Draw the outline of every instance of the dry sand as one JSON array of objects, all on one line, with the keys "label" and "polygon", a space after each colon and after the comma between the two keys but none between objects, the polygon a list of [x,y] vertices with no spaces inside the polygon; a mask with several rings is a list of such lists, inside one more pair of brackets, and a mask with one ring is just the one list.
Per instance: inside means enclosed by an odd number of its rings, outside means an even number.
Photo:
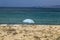
[{"label": "dry sand", "polygon": [[60,40],[60,25],[23,25],[19,24],[11,25],[1,24],[0,27],[0,40]]}]

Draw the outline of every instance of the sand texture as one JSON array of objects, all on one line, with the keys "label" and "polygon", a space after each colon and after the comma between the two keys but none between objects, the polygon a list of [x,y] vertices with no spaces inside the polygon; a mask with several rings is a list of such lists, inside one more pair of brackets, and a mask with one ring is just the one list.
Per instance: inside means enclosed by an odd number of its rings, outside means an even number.
[{"label": "sand texture", "polygon": [[0,25],[0,40],[60,40],[60,25]]}]

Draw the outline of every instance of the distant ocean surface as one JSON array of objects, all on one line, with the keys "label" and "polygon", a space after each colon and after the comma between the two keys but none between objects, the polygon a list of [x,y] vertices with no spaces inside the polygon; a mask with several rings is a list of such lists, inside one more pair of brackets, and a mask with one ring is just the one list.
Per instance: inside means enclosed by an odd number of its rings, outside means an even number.
[{"label": "distant ocean surface", "polygon": [[0,24],[24,24],[22,21],[25,19],[31,19],[35,21],[35,24],[50,24],[48,25],[52,24],[53,25],[54,24],[59,25],[60,23],[60,9],[58,8],[30,8],[26,7],[26,8],[21,7],[23,8],[15,7],[0,7]]}]

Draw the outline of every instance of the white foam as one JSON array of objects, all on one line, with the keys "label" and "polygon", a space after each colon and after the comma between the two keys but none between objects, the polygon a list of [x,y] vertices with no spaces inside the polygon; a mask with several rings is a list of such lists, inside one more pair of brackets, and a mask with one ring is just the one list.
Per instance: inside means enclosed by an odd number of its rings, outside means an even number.
[{"label": "white foam", "polygon": [[24,22],[22,23],[36,23],[31,19],[26,19],[22,21]]},{"label": "white foam", "polygon": [[7,26],[7,24],[1,24],[0,26]]},{"label": "white foam", "polygon": [[17,24],[14,24],[16,25],[12,25],[15,26],[21,26]]}]

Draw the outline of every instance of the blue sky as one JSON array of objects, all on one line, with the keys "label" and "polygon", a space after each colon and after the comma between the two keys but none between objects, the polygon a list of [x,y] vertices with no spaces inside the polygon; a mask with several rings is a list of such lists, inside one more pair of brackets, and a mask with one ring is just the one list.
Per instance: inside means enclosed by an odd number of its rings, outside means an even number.
[{"label": "blue sky", "polygon": [[3,7],[1,6],[6,7],[28,7],[37,6],[35,7],[40,6],[49,6],[56,5],[60,5],[60,0],[0,0],[0,7]]}]

